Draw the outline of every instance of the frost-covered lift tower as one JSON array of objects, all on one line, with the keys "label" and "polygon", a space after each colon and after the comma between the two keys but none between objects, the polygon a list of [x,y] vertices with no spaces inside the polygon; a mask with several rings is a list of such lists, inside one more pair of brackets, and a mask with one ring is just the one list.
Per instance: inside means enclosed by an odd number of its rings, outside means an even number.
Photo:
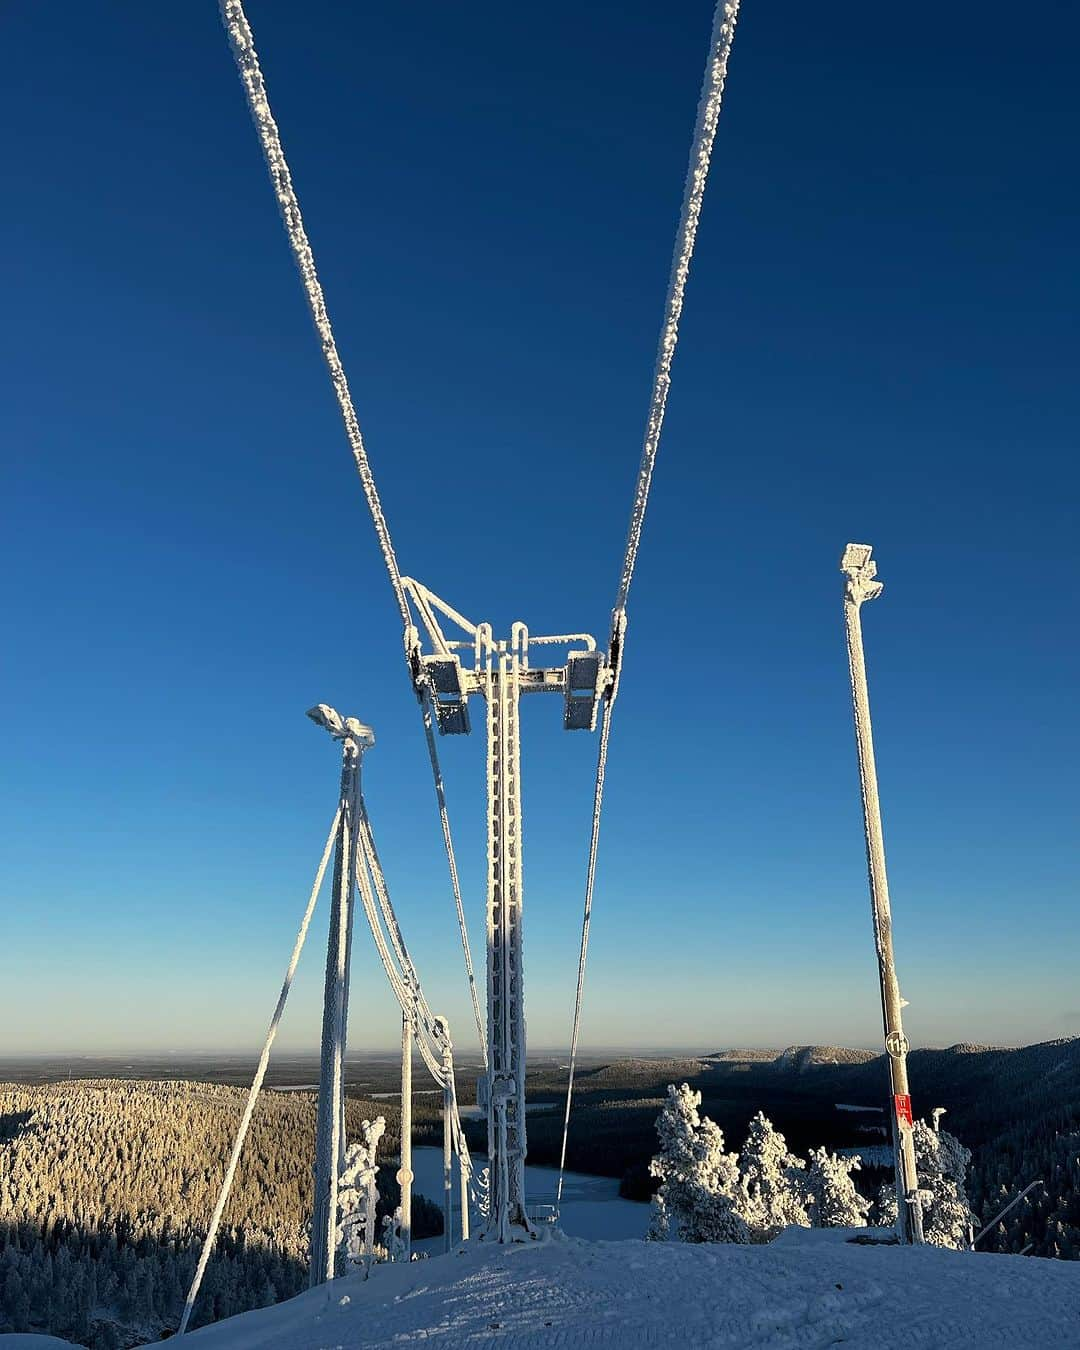
[{"label": "frost-covered lift tower", "polygon": [[[602,707],[556,1209],[561,1194],[579,1037],[609,737],[623,663],[628,601],[663,424],[682,312],[740,0],[717,0],[675,241],[640,462],[607,653],[599,655],[592,637],[530,638],[524,623],[514,623],[509,640],[493,641],[490,625],[473,626],[430,592],[402,575],[358,420],[242,0],[220,0],[223,19],[319,340],[405,634],[410,676],[420,700],[478,1035],[487,1064],[488,1124],[495,1194],[488,1231],[506,1241],[514,1229],[529,1231],[523,1196],[524,1123],[524,1029],[521,953],[521,852],[518,722],[520,693],[562,692],[565,729],[594,729]],[[479,691],[487,702],[489,868],[488,891],[488,1049],[475,983],[433,725],[443,734],[466,734],[470,728],[468,698]],[[564,664],[530,668],[529,646],[543,643],[569,647]],[[438,614],[461,628],[467,639],[448,641],[441,631]],[[426,652],[420,644],[417,614],[431,644]],[[471,648],[472,668],[461,658]]]},{"label": "frost-covered lift tower", "polygon": [[[525,1126],[525,1036],[522,925],[522,836],[520,775],[519,698],[524,694],[549,692],[562,695],[564,730],[595,730],[599,701],[609,682],[611,669],[588,634],[531,637],[524,622],[513,623],[509,640],[494,638],[490,623],[473,624],[415,580],[405,577],[402,583],[428,642],[426,647],[415,624],[406,631],[406,645],[416,693],[431,706],[441,735],[469,734],[471,727],[469,699],[479,693],[486,703],[488,866],[486,917],[488,1074],[478,1085],[481,1107],[486,1107],[491,1190],[487,1234],[501,1243],[530,1232],[524,1194]],[[530,665],[530,647],[569,648],[561,665]],[[447,620],[465,637],[447,639],[442,626]]]}]

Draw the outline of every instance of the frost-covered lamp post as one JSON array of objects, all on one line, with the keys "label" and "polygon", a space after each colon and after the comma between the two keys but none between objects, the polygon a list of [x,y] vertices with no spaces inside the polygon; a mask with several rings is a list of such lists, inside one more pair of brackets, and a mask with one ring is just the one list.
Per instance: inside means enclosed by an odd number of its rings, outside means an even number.
[{"label": "frost-covered lamp post", "polygon": [[361,758],[364,750],[374,745],[374,733],[355,718],[345,718],[323,703],[307,712],[310,718],[328,731],[333,739],[343,744],[340,796],[340,816],[335,849],[333,886],[324,992],[320,1076],[316,1132],[315,1184],[311,1240],[310,1285],[315,1286],[335,1277],[339,1177],[345,1155],[344,1096],[344,1062],[347,1026],[349,961],[351,948]]},{"label": "frost-covered lamp post", "polygon": [[408,1012],[403,1012],[402,1035],[400,1138],[400,1162],[397,1178],[400,1189],[400,1219],[399,1236],[403,1246],[404,1261],[410,1260],[411,1253],[412,1199],[412,1183],[414,1178],[412,1162],[412,1054],[414,1031],[414,1017]]},{"label": "frost-covered lamp post", "polygon": [[450,1252],[452,1244],[452,1105],[451,1086],[453,1078],[453,1053],[446,1019],[436,1017],[435,1021],[441,1035],[442,1044],[443,1096],[443,1203],[444,1225],[444,1252]]},{"label": "frost-covered lamp post", "polygon": [[860,618],[861,603],[879,597],[884,586],[876,580],[876,563],[871,560],[871,545],[848,543],[839,567],[846,576],[844,609],[862,797],[869,880],[892,1099],[891,1121],[894,1147],[899,1237],[905,1243],[923,1243],[923,1239],[906,1060],[908,1045],[902,1026],[902,1005],[893,954],[891,916]]}]

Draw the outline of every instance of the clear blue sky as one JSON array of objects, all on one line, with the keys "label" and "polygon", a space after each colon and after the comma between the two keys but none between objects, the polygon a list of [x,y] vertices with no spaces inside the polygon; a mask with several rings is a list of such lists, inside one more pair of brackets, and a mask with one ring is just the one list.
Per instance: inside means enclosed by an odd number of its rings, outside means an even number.
[{"label": "clear blue sky", "polygon": [[[878,1043],[880,1032],[836,563],[848,538],[873,542],[887,590],[864,614],[902,983],[913,1043],[1036,1039],[1080,1033],[1077,867],[1078,508],[1076,7],[1051,2],[1029,24],[1004,4],[944,6],[922,27],[895,7],[746,2],[738,31],[631,615],[629,654],[614,735],[585,1024],[591,1046]],[[0,46],[0,120],[6,129],[3,215],[4,693],[0,1050],[251,1048],[261,1039],[334,803],[338,756],[303,711],[323,699],[377,727],[365,783],[390,883],[431,999],[468,1043],[470,1019],[419,722],[401,662],[397,618],[215,5],[125,3],[7,7]],[[250,15],[402,565],[477,620],[607,632],[711,11],[708,2],[449,6],[250,2]],[[568,1037],[595,740],[563,733],[554,699],[525,705],[527,1005],[533,1046],[558,1046]],[[483,740],[443,742],[475,942],[482,943]],[[368,943],[357,942],[352,1046],[391,1045],[397,1023]],[[281,1044],[315,1046],[324,929],[316,929]]]}]

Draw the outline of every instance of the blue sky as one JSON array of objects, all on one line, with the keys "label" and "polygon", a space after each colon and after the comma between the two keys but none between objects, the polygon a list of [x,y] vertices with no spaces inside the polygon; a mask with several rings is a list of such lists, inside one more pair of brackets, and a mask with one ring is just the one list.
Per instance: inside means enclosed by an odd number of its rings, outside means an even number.
[{"label": "blue sky", "polygon": [[[615,725],[584,1032],[592,1047],[879,1042],[880,1029],[843,640],[838,557],[848,538],[873,542],[886,592],[864,615],[901,978],[913,1044],[1040,1039],[1080,1033],[1077,916],[1077,305],[1074,71],[1078,13],[1054,3],[1026,26],[1003,4],[946,7],[920,32],[879,7],[747,3],[739,25],[631,612],[628,659]],[[390,883],[431,1001],[468,1044],[470,1020],[418,715],[404,676],[396,614],[214,4],[8,9],[0,58],[0,115],[8,129],[3,217],[4,731],[0,1051],[252,1048],[262,1036],[334,803],[337,754],[302,714],[322,699],[376,726],[364,781]],[[402,565],[477,621],[607,633],[711,12],[708,3],[358,6],[252,0],[249,13]],[[563,731],[554,699],[525,705],[527,1004],[532,1045],[554,1047],[568,1037],[595,742]],[[483,741],[442,744],[475,944],[483,937]],[[369,944],[359,942],[353,984],[352,1047],[392,1045],[397,1021]],[[324,928],[316,928],[280,1043],[296,1049],[316,1043]]]}]

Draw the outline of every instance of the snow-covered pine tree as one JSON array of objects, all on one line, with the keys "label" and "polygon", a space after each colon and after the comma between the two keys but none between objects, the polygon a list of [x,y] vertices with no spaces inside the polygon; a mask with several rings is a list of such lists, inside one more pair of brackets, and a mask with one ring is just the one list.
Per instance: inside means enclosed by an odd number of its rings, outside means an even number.
[{"label": "snow-covered pine tree", "polygon": [[840,1157],[821,1147],[810,1152],[807,1170],[801,1179],[806,1210],[812,1227],[862,1227],[865,1223],[871,1203],[858,1193],[851,1174],[860,1168],[860,1157]]},{"label": "snow-covered pine tree", "polygon": [[387,1255],[387,1259],[392,1262],[399,1262],[405,1259],[405,1244],[401,1231],[402,1210],[399,1205],[392,1214],[385,1215],[382,1222],[383,1233],[382,1240],[382,1245]]},{"label": "snow-covered pine tree", "polygon": [[738,1198],[738,1171],[736,1155],[725,1152],[722,1131],[707,1117],[699,1117],[701,1094],[685,1084],[668,1086],[668,1100],[655,1123],[660,1147],[650,1165],[650,1173],[662,1183],[654,1199],[649,1239],[655,1241],[677,1240],[687,1242],[749,1242],[749,1231],[736,1209]]},{"label": "snow-covered pine tree", "polygon": [[[934,1129],[922,1119],[914,1122],[914,1143],[925,1239],[930,1244],[960,1250],[969,1246],[976,1222],[966,1191],[967,1169],[973,1155],[948,1131]],[[896,1222],[896,1191],[890,1183],[881,1187],[876,1206],[876,1222],[883,1225]]]},{"label": "snow-covered pine tree", "polygon": [[373,1121],[364,1120],[361,1126],[363,1139],[347,1146],[339,1180],[338,1200],[339,1216],[337,1231],[339,1256],[346,1265],[362,1264],[374,1255],[375,1213],[378,1196],[376,1186],[376,1151],[385,1128],[385,1119],[380,1116]]},{"label": "snow-covered pine tree", "polygon": [[965,1249],[970,1245],[975,1222],[966,1191],[967,1170],[973,1154],[946,1130],[935,1130],[923,1120],[917,1120],[913,1128],[918,1179],[923,1208],[923,1224],[926,1240],[935,1245],[956,1249]]},{"label": "snow-covered pine tree", "polygon": [[873,1206],[871,1220],[873,1225],[883,1227],[895,1227],[898,1215],[895,1187],[893,1183],[883,1183],[880,1187]]},{"label": "snow-covered pine tree", "polygon": [[740,1211],[750,1230],[752,1242],[768,1242],[784,1228],[792,1225],[808,1227],[810,1222],[803,1200],[800,1173],[805,1167],[803,1161],[788,1151],[785,1139],[759,1111],[750,1123],[746,1142],[738,1158],[741,1196]]}]

